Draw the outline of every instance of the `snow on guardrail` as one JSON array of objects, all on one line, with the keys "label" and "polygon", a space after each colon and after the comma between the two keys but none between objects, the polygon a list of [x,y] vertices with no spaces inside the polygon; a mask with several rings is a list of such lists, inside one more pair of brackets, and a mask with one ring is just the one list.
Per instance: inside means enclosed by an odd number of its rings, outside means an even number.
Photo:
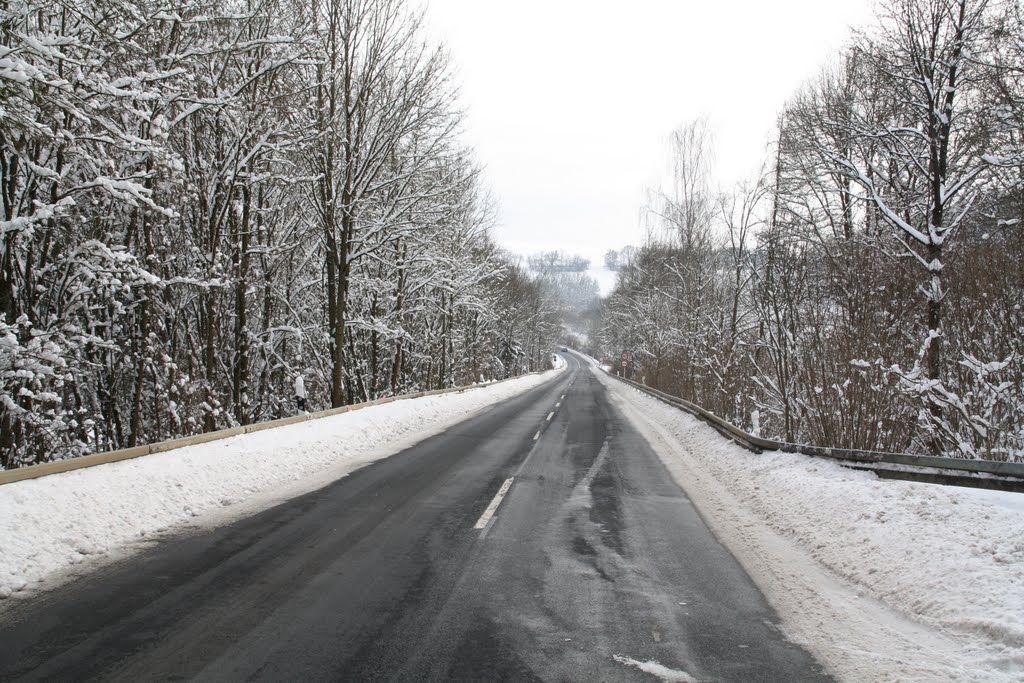
[{"label": "snow on guardrail", "polygon": [[[336,415],[396,401],[465,391],[521,378],[510,379],[380,398],[366,402],[266,421],[127,448],[52,461],[0,472],[0,485],[131,459],[246,434]],[[564,368],[564,361],[559,358],[562,364],[554,363],[554,370]],[[542,374],[536,372],[529,375]]]},{"label": "snow on guardrail", "polygon": [[774,450],[836,460],[847,467],[875,472],[880,478],[916,481],[930,483],[1019,492],[1024,493],[1024,463],[961,459],[802,445],[766,439],[748,433],[696,404],[628,379],[606,373],[618,380],[704,420],[727,438],[752,451]]}]

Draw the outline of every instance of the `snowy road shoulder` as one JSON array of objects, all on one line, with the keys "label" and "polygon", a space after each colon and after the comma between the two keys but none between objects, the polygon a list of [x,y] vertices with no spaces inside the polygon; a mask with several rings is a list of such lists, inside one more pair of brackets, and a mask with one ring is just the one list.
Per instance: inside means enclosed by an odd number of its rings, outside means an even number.
[{"label": "snowy road shoulder", "polygon": [[784,453],[753,454],[727,441],[705,423],[596,371],[626,415],[646,436],[680,485],[685,489],[718,537],[737,557],[779,613],[789,636],[807,647],[842,680],[939,680],[1018,681],[1024,678],[1024,495],[877,479],[872,473],[849,470],[828,461]]},{"label": "snowy road shoulder", "polygon": [[398,452],[469,417],[472,413],[538,386],[564,370],[564,362],[558,369],[463,392],[403,400],[347,413],[123,461],[0,486],[0,517],[5,523],[0,538],[0,598],[32,593],[31,587],[56,584],[71,572],[87,569],[104,560],[114,559],[141,547],[159,533],[184,526],[215,525],[250,514],[281,501],[321,487],[369,463]]}]

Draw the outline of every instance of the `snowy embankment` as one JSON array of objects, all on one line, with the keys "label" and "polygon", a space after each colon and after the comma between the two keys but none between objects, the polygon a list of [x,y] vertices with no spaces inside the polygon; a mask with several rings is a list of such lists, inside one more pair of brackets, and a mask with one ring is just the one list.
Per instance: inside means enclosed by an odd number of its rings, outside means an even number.
[{"label": "snowy embankment", "polygon": [[703,422],[609,377],[594,368],[626,414],[641,429],[722,542],[732,550],[780,614],[786,634],[809,649],[842,680],[1024,681],[1024,495],[878,479],[874,474],[846,469],[831,461],[784,453],[753,454],[727,441]]},{"label": "snowy embankment", "polygon": [[461,392],[396,401],[351,412],[142,457],[0,486],[0,517],[5,525],[0,537],[0,599],[40,584],[58,583],[73,569],[88,569],[81,565],[114,558],[149,544],[156,534],[188,526],[213,525],[237,518],[325,485],[366,464],[395,453],[449,427],[478,410],[524,392],[547,381],[564,368],[564,361],[557,369]]}]

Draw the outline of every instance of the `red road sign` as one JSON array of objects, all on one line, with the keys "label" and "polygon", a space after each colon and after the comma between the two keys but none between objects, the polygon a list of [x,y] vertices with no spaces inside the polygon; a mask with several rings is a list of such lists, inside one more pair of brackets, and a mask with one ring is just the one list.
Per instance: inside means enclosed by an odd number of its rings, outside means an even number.
[{"label": "red road sign", "polygon": [[628,361],[629,356],[628,352],[624,351],[620,353],[620,359],[624,362]]},{"label": "red road sign", "polygon": [[624,359],[621,361],[621,365],[624,369],[625,368],[628,366],[628,360]]}]

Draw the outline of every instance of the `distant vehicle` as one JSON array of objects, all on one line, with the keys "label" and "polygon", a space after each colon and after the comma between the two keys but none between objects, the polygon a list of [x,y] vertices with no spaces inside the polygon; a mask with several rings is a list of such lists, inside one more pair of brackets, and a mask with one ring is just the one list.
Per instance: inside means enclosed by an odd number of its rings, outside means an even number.
[{"label": "distant vehicle", "polygon": [[564,352],[568,352],[568,351],[567,347],[563,346],[561,348],[560,346],[560,351]]}]

